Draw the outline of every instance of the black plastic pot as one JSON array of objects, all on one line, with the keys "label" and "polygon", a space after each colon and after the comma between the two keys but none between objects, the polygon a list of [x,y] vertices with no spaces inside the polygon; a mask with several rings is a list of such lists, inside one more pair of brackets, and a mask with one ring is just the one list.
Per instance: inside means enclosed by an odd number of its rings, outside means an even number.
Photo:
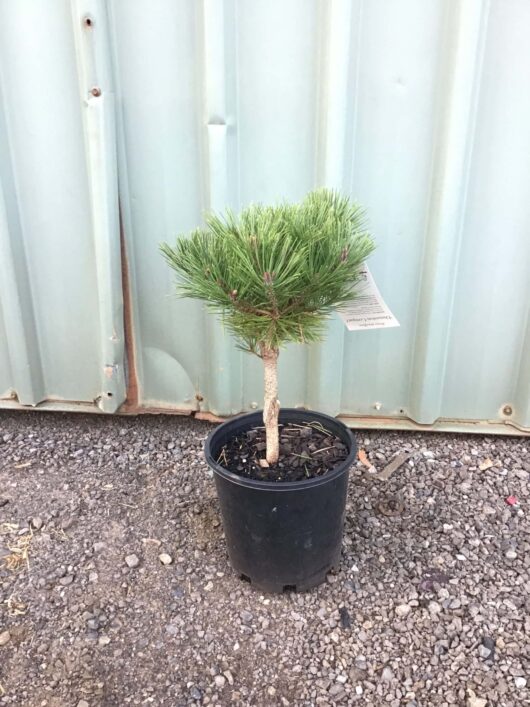
[{"label": "black plastic pot", "polygon": [[350,429],[337,420],[321,413],[295,409],[282,409],[280,413],[280,423],[318,422],[341,439],[348,449],[348,457],[332,471],[323,476],[295,482],[270,482],[247,479],[230,472],[217,463],[220,452],[227,440],[262,423],[262,412],[256,412],[231,419],[217,427],[210,435],[205,444],[206,459],[214,474],[221,510],[222,519],[231,564],[241,577],[266,592],[303,591],[322,583],[330,570],[339,568],[349,469],[355,460],[357,451],[355,439]]}]

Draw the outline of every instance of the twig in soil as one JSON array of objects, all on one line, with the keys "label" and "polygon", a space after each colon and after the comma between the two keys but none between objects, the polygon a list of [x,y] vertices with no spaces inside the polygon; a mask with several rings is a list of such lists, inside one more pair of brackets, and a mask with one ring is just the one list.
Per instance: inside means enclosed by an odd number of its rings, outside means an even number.
[{"label": "twig in soil", "polygon": [[321,452],[327,451],[334,448],[332,447],[334,446],[330,446],[317,450],[311,453],[314,455],[317,454]]},{"label": "twig in soil", "polygon": [[378,480],[388,480],[393,473],[400,467],[410,458],[416,454],[413,452],[404,452],[399,454],[378,474],[374,477]]},{"label": "twig in soil", "polygon": [[220,463],[221,458],[223,462],[226,466],[227,464],[226,453],[224,448],[223,448],[219,456],[218,455],[217,463]]}]

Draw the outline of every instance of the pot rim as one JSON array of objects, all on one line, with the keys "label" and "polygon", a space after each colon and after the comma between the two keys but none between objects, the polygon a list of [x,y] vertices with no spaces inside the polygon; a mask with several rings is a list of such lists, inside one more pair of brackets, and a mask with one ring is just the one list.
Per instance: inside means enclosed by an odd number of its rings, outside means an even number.
[{"label": "pot rim", "polygon": [[310,410],[294,408],[281,408],[280,413],[280,422],[287,416],[289,422],[296,419],[318,421],[331,432],[339,437],[349,448],[347,457],[332,470],[323,475],[298,481],[281,482],[249,479],[238,475],[225,468],[214,459],[212,449],[216,438],[228,427],[235,427],[234,436],[236,435],[238,426],[246,426],[254,417],[256,422],[262,421],[262,411],[256,411],[235,416],[218,425],[208,436],[204,445],[204,453],[209,467],[217,474],[228,481],[245,487],[270,491],[289,491],[307,489],[331,482],[344,473],[347,473],[354,462],[357,454],[357,445],[353,432],[343,423],[335,418],[320,412]]}]

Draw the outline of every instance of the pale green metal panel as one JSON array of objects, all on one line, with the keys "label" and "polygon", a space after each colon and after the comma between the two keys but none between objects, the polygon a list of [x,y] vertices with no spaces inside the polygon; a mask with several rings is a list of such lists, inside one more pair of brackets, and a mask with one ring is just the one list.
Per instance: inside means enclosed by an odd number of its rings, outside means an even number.
[{"label": "pale green metal panel", "polygon": [[[69,2],[41,3],[22,2],[0,4],[0,299],[5,336],[2,348],[2,395],[8,398],[7,404],[36,405],[46,400],[86,402],[112,412],[124,401],[124,373],[116,163],[113,147],[115,140],[112,93],[102,65],[95,66],[98,47],[83,44],[81,18]],[[101,79],[102,94],[97,105],[88,88]]]},{"label": "pale green metal panel", "polygon": [[[116,179],[119,193],[130,290],[129,409],[203,411],[226,415],[261,405],[261,362],[238,352],[222,327],[197,304],[172,297],[172,275],[158,253],[158,244],[200,224],[205,209],[240,208],[254,200],[297,199],[314,186],[327,185],[351,194],[366,205],[379,247],[370,264],[378,285],[402,327],[385,331],[347,332],[338,317],[330,322],[327,341],[314,347],[292,346],[282,353],[280,368],[281,404],[306,406],[355,418],[359,425],[421,425],[441,429],[472,429],[473,421],[530,429],[530,204],[529,200],[530,46],[526,36],[530,7],[526,0],[404,0],[136,0],[84,1],[0,4],[3,108],[0,117],[0,147],[9,157],[1,168],[4,199],[4,280],[1,284],[4,329],[0,352],[0,390],[29,390],[29,403],[56,396],[64,402],[90,401],[106,390],[101,371],[117,372],[115,406],[125,397]],[[14,62],[20,36],[26,28],[24,61]],[[63,254],[64,284],[58,276],[59,253]],[[21,123],[2,122],[15,109]],[[95,84],[103,90],[97,101],[89,91]],[[88,32],[83,20],[88,14],[93,21]],[[43,26],[57,39],[49,44]]]}]

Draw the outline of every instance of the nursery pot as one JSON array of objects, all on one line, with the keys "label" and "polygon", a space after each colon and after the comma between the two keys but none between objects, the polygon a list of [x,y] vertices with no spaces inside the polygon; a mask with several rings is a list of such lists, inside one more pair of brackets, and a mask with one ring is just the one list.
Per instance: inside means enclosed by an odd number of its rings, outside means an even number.
[{"label": "nursery pot", "polygon": [[296,409],[282,409],[280,413],[280,423],[303,423],[318,422],[342,441],[348,450],[347,458],[332,470],[322,476],[293,482],[260,481],[244,478],[227,470],[216,461],[227,440],[263,424],[262,412],[256,412],[239,416],[220,425],[209,436],[205,444],[206,460],[213,471],[220,504],[222,520],[231,564],[241,577],[259,589],[268,592],[303,591],[322,583],[330,570],[339,568],[349,470],[356,457],[357,449],[354,436],[346,426],[337,420],[321,413]]}]

